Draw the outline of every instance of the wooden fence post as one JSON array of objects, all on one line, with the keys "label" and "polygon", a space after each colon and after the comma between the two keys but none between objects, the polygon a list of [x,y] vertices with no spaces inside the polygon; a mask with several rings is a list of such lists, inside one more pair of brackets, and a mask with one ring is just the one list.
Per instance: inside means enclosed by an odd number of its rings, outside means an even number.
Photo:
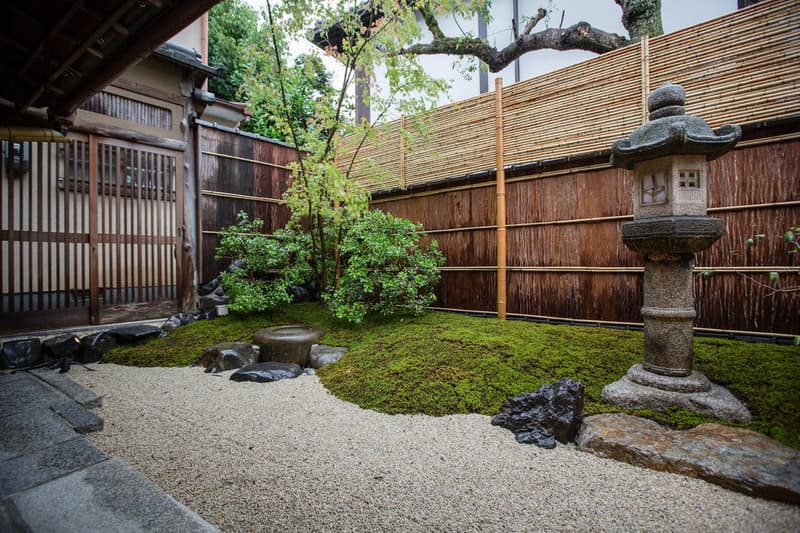
[{"label": "wooden fence post", "polygon": [[405,190],[407,185],[406,160],[406,145],[405,141],[406,119],[406,115],[402,114],[400,120],[400,170],[401,190]]},{"label": "wooden fence post", "polygon": [[504,160],[504,148],[503,127],[502,78],[498,77],[495,81],[495,104],[496,152],[497,232],[497,314],[499,320],[506,320],[506,212],[505,189]]}]

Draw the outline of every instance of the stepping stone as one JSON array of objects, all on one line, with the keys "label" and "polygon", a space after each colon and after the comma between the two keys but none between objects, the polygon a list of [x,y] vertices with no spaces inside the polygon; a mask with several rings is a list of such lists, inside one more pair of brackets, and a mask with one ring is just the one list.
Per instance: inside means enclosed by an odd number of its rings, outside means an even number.
[{"label": "stepping stone", "polygon": [[619,413],[595,415],[585,418],[576,443],[581,450],[642,467],[695,477],[747,495],[796,504],[800,504],[800,453],[793,449],[763,435],[748,430],[709,423],[682,431],[670,430],[653,421]]},{"label": "stepping stone", "polygon": [[113,329],[108,332],[113,335],[114,335],[119,343],[134,343],[151,337],[160,336],[162,331],[159,327],[140,324],[141,325],[126,326]]},{"label": "stepping stone", "polygon": [[304,373],[303,370],[299,365],[291,363],[273,362],[264,362],[245,366],[232,374],[230,379],[234,381],[253,381],[262,383],[295,378]]}]

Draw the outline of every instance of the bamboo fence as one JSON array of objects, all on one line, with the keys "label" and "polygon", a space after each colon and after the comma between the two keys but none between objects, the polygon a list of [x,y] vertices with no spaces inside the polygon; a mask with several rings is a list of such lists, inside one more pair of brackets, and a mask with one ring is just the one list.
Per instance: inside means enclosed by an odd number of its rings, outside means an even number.
[{"label": "bamboo fence", "polygon": [[[646,97],[651,90],[668,81],[683,85],[687,93],[687,112],[703,117],[713,128],[726,123],[748,124],[800,113],[800,3],[795,0],[773,0],[673,33],[653,38],[566,68],[505,87],[500,110],[504,127],[504,163],[514,165],[608,150],[613,141],[626,136],[646,119]],[[373,139],[366,141],[353,162],[353,141],[338,160],[345,168],[353,163],[353,177],[369,191],[402,189],[495,169],[494,128],[497,110],[494,94],[489,93],[441,107],[413,120],[404,118],[382,125]],[[426,135],[414,135],[413,121],[424,121]]]}]

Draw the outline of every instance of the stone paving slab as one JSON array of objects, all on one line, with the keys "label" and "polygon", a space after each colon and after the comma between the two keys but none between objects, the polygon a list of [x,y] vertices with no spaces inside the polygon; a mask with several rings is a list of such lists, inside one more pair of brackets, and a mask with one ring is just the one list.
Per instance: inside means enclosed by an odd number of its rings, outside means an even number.
[{"label": "stone paving slab", "polygon": [[31,453],[5,461],[0,464],[0,498],[25,490],[58,478],[84,467],[89,466],[108,459],[106,455],[84,438],[73,434],[74,438]]},{"label": "stone paving slab", "polygon": [[0,461],[4,461],[35,452],[56,444],[73,439],[76,434],[74,430],[66,424],[63,419],[47,408],[38,408],[37,407],[22,410],[0,418],[0,427],[4,429],[0,433]]},{"label": "stone paving slab", "polygon": [[88,410],[82,406],[70,400],[54,403],[48,406],[52,411],[61,417],[77,432],[81,434],[85,434],[91,432],[103,430],[103,419],[94,413]]},{"label": "stone paving slab", "polygon": [[21,519],[33,532],[58,532],[71,531],[92,532],[149,531],[158,532],[201,531],[213,532],[219,530],[206,522],[198,515],[165,493],[161,489],[120,459],[110,459],[47,483],[13,495],[9,499]]},{"label": "stone paving slab", "polygon": [[92,391],[80,385],[68,378],[67,374],[63,374],[56,370],[44,368],[29,371],[29,372],[61,392],[82,406],[90,408],[101,407],[102,403],[102,398]]},{"label": "stone paving slab", "polygon": [[13,374],[0,376],[2,383],[0,387],[0,412],[6,414],[13,413],[20,410],[38,407],[46,407],[51,403],[63,400],[62,396],[35,377],[25,372],[18,372]]}]

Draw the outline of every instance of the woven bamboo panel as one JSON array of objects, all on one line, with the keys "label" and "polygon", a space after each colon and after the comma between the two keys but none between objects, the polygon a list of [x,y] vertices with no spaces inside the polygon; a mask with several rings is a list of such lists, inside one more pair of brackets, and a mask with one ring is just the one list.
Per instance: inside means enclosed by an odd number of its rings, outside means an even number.
[{"label": "woven bamboo panel", "polygon": [[[625,137],[642,122],[643,94],[668,81],[682,84],[687,91],[687,112],[703,117],[713,128],[728,123],[746,124],[800,113],[800,3],[795,0],[773,0],[676,32],[649,40],[648,54],[643,54],[644,45],[633,45],[503,89],[504,159],[507,166],[609,149],[614,140]],[[419,118],[427,124],[427,138],[409,133],[415,140],[401,142],[400,121],[391,123],[361,149],[355,162],[354,176],[369,190],[376,191],[429,183],[495,168],[494,99],[493,92],[436,109]],[[339,160],[350,163],[349,156]]]},{"label": "woven bamboo panel", "polygon": [[538,77],[511,86],[504,90],[504,110],[505,164],[523,163],[607,149],[615,139],[622,138],[641,123],[640,70],[640,49],[636,46],[629,47]]},{"label": "woven bamboo panel", "polygon": [[800,3],[792,0],[782,0],[760,4],[757,9],[748,9],[673,33],[650,40],[650,90],[668,81],[681,84],[687,92],[687,112],[700,116],[715,128],[727,123],[745,123],[761,121],[800,112]]}]

